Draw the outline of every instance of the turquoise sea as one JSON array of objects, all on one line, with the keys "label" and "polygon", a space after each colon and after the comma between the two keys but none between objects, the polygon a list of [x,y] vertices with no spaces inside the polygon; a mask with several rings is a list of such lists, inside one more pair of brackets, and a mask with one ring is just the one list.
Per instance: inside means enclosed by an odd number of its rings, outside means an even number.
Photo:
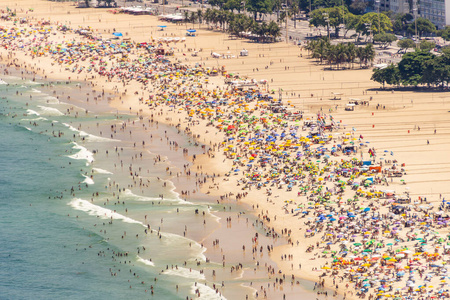
[{"label": "turquoise sea", "polygon": [[[86,114],[85,109],[59,100],[54,95],[69,95],[81,98],[86,90],[74,83],[40,83],[12,76],[4,76],[0,90],[2,96],[0,110],[0,234],[0,287],[2,299],[123,299],[130,298],[143,299],[151,297],[151,287],[158,299],[182,299],[186,296],[192,296],[196,281],[207,282],[199,271],[188,269],[205,260],[202,247],[192,240],[170,233],[170,218],[177,207],[179,219],[186,219],[194,209],[208,209],[203,205],[184,205],[169,185],[155,189],[144,196],[137,196],[129,189],[116,186],[126,183],[127,178],[120,178],[124,171],[106,170],[99,167],[112,167],[109,158],[95,154],[120,147],[124,157],[131,154],[130,145],[117,139],[103,138],[79,131],[75,127],[106,127],[122,122],[115,113]],[[159,164],[147,178],[166,177],[165,165]],[[211,293],[210,297],[219,298],[209,287],[200,287],[204,294]],[[148,214],[148,222],[156,227],[150,230],[145,222],[138,217]],[[161,274],[167,265],[177,264],[178,268],[168,270]],[[167,214],[165,229],[158,221]],[[157,196],[164,193],[167,200],[160,201]]]},{"label": "turquoise sea", "polygon": [[[272,263],[267,255],[253,256],[242,252],[242,244],[249,250],[252,246],[251,238],[257,231],[260,235],[259,244],[265,247],[274,241],[265,236],[263,227],[240,206],[232,202],[219,204],[213,199],[198,193],[182,197],[177,191],[195,189],[197,179],[202,177],[200,170],[191,170],[192,176],[184,176],[183,171],[190,168],[181,148],[188,148],[190,155],[202,152],[201,145],[194,145],[188,136],[179,135],[174,128],[156,124],[136,116],[120,114],[109,107],[108,100],[112,96],[94,92],[88,85],[72,82],[49,82],[20,77],[20,71],[15,75],[2,75],[0,90],[0,299],[240,299],[253,298],[257,289],[262,294],[261,286],[265,287],[270,299],[281,299],[284,292],[294,296],[285,299],[309,299],[317,296],[311,291],[313,283],[304,281],[300,285],[290,285],[283,290],[273,287],[274,278],[268,280],[264,265]],[[246,272],[230,271],[230,267],[240,263]],[[232,227],[224,221],[229,216],[233,216]],[[211,243],[220,237],[220,246]],[[226,268],[221,267],[226,255]],[[280,238],[274,245],[284,243]]]}]

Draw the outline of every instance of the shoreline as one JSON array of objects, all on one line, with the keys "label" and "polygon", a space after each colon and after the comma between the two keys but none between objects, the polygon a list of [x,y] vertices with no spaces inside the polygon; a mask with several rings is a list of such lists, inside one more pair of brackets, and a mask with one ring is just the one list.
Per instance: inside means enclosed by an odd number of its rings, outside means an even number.
[{"label": "shoreline", "polygon": [[[95,101],[96,104],[86,102],[82,100],[75,100],[78,102],[74,102],[73,95],[67,94],[67,97],[71,95],[71,99],[62,99],[61,96],[63,95],[56,94],[53,96],[57,97],[60,103],[72,107],[75,105],[76,109],[81,111],[87,109],[89,113],[93,113],[97,115],[96,111],[100,112],[104,110],[101,108],[97,108],[98,104],[102,107],[111,105],[106,103],[105,104],[105,99],[110,97],[109,95],[105,95],[101,101]],[[227,212],[213,211],[212,214],[220,216],[221,220],[219,222],[220,226],[227,227],[228,222],[224,222],[225,218],[239,216],[243,207],[244,203],[239,204],[234,201],[232,199],[221,202],[221,205],[231,205],[235,207],[237,204],[239,209],[237,212],[235,209],[231,212]],[[34,79],[41,84],[37,86],[39,86],[43,84],[47,89],[51,89],[50,84],[66,85],[66,81],[62,80],[58,80],[54,81],[50,78],[39,78],[38,76],[33,76],[33,72],[28,73],[22,73],[22,77],[29,78],[30,80]],[[181,193],[183,189],[186,189],[189,184],[186,182],[181,185],[174,180],[178,178],[174,176],[169,177],[164,181],[169,180],[174,183],[174,192],[178,193],[180,198],[184,198],[187,202],[192,197],[198,198],[199,194],[194,194],[190,196],[182,196]],[[253,278],[251,274],[252,273],[251,269],[255,267],[246,266],[245,274],[242,278],[242,274],[235,279],[245,281],[241,284],[247,288],[253,289],[254,292],[258,290],[254,287],[248,286],[245,280],[249,281]],[[201,245],[207,241],[211,242],[216,239],[222,240],[223,236],[217,234],[217,229],[206,236],[197,242]],[[93,134],[94,136],[100,136],[103,138],[101,134],[99,135],[99,128],[93,131],[92,128],[79,128],[78,130],[86,131],[89,134]],[[14,76],[21,76],[20,70],[13,66],[8,73],[9,75]],[[304,294],[303,280],[301,282],[299,291],[295,292],[299,288],[294,286],[291,290],[295,294]],[[212,257],[219,257],[220,255],[214,253],[214,248],[208,245],[206,248],[207,249],[205,253],[209,258],[208,252],[211,252]],[[139,143],[141,134],[135,135],[136,131],[133,129],[133,140],[135,143]],[[272,297],[281,297],[280,291],[268,291],[268,295],[272,295]],[[90,83],[86,83],[84,88],[82,89],[86,92],[93,88]],[[99,174],[98,170],[95,166],[98,166],[96,162],[94,165],[95,172],[93,173],[94,177],[89,180],[96,179],[96,174]],[[140,121],[137,117],[133,117],[133,115],[127,115],[128,112],[124,111],[125,115],[129,117],[129,119],[136,119],[136,121]],[[200,198],[208,198],[213,201],[213,196],[205,194]],[[175,134],[175,137],[172,133],[169,139],[170,141],[174,137],[182,138],[182,136]],[[116,140],[115,135],[112,140],[113,144],[120,143],[121,140]],[[192,145],[190,150],[194,150],[201,147]],[[130,189],[137,194],[134,195],[139,195],[139,189],[134,191],[134,187]],[[151,150],[152,148],[152,144],[146,145],[146,149]],[[256,282],[265,283],[264,279],[260,278]],[[155,152],[151,152],[156,155],[160,155],[161,150]],[[249,233],[242,231],[244,238]],[[238,224],[234,224],[233,227],[237,227],[240,228],[239,221]],[[67,126],[74,126],[76,125],[68,122]],[[117,113],[111,110],[110,114],[114,115]],[[112,175],[112,180],[116,181],[113,179],[119,175]],[[175,169],[180,169],[180,166],[175,166]],[[95,158],[99,154],[96,150]],[[167,125],[161,124],[158,126],[169,126]],[[96,95],[92,95],[88,97],[91,98]],[[111,168],[106,167],[107,171]],[[260,262],[263,264],[265,259]],[[260,270],[258,273],[265,272]],[[249,231],[251,232],[255,229],[251,229]],[[188,152],[193,156],[192,155],[192,151]],[[71,86],[74,82],[70,82]],[[272,262],[270,258],[268,262]],[[286,242],[281,241],[282,244]],[[168,158],[164,158],[165,161]],[[262,231],[259,228],[258,231]],[[270,280],[268,277],[266,280]],[[195,167],[196,165],[191,166]],[[234,258],[233,260],[238,259]],[[309,291],[311,293],[313,292]]]},{"label": "shoreline", "polygon": [[[356,126],[356,127],[359,133],[360,128],[364,128],[362,132],[365,137],[365,138],[370,139],[371,134],[373,137],[373,130],[371,133],[370,128],[370,127],[366,125],[366,128],[358,126],[362,122],[356,122],[353,124],[351,124],[347,127],[351,127]],[[117,103],[119,101],[116,101],[112,100],[118,104],[117,108],[121,108],[124,111],[128,110],[125,107],[130,106],[129,101],[133,101],[133,96],[128,96],[127,99],[123,98],[122,100],[127,103],[122,106],[121,103]],[[204,160],[198,157],[197,161],[197,165],[205,165],[207,164],[212,165],[211,160]],[[258,203],[257,199],[243,198],[243,202],[244,200],[249,205]],[[210,169],[208,173],[213,173],[218,172],[224,169],[223,167],[219,167],[219,164],[217,164],[217,168]],[[282,224],[278,225],[273,223],[270,224],[273,226],[278,226],[278,232],[280,232],[282,228],[283,230],[284,225]],[[134,99],[134,104],[133,106],[137,112],[140,107],[139,104],[136,104],[136,99]],[[236,188],[233,189],[233,183],[232,185],[230,181],[228,184],[223,184],[229,186],[228,188],[231,192],[232,191]],[[216,155],[216,161],[220,161],[222,160],[224,156],[222,155]],[[341,117],[345,120],[344,116],[350,116],[347,114],[339,114],[338,113],[337,118],[341,118]],[[277,255],[286,251],[288,250],[286,249],[279,249],[276,253]],[[167,120],[165,120],[165,115],[163,114],[164,115],[160,116],[160,122],[165,121],[167,122]],[[360,114],[368,115],[370,116],[369,111],[365,111],[363,110]],[[425,193],[418,191],[411,195],[422,195]],[[275,214],[279,216],[283,211],[282,209],[278,209],[277,213]],[[162,112],[166,113],[170,113],[168,108],[164,106],[165,110]],[[377,123],[373,128],[379,129],[377,128],[380,126],[384,126],[381,124]],[[215,196],[217,197],[224,193],[222,192],[224,191],[218,192]],[[286,263],[284,262],[279,261],[278,263],[281,265],[286,265]],[[405,126],[404,131],[405,132],[400,135],[406,135],[407,126],[406,128]],[[199,134],[203,135],[205,133],[199,130],[197,134]],[[260,194],[261,195],[256,195],[257,198],[261,199],[261,197],[265,197]],[[377,117],[378,115],[379,114],[383,114],[382,110],[381,112],[376,112]],[[209,188],[208,190],[205,186],[203,191],[208,192]],[[285,266],[284,269],[289,269],[289,267]],[[226,168],[227,170],[231,169],[229,166]],[[431,192],[430,195],[437,196]],[[443,146],[447,145],[443,142]],[[270,207],[270,205],[266,205],[266,207]],[[168,121],[170,123],[174,122],[172,121]],[[330,103],[326,105],[330,106]],[[383,145],[383,142],[379,144]],[[221,188],[223,189],[221,190],[226,189],[226,188]],[[201,136],[200,138],[200,143],[201,141]],[[445,184],[446,180],[444,180]],[[405,102],[406,104],[406,101],[402,101]],[[426,147],[426,145],[423,146]],[[443,195],[446,196],[446,194]],[[313,274],[312,271],[311,274]],[[155,118],[156,120],[156,115]],[[202,122],[205,123],[207,122]],[[176,124],[171,124],[174,125]],[[202,160],[201,162],[199,161]]]}]

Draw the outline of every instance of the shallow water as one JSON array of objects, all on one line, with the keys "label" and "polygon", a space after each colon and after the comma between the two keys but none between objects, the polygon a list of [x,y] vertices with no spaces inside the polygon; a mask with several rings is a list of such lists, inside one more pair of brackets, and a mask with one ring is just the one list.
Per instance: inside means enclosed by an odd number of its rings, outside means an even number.
[{"label": "shallow water", "polygon": [[[245,213],[245,209],[232,202],[220,205],[208,197],[197,193],[181,197],[177,191],[195,189],[195,176],[176,176],[187,163],[180,148],[189,146],[189,154],[202,153],[201,147],[195,147],[187,136],[177,135],[175,129],[141,120],[134,116],[120,115],[109,107],[105,96],[96,95],[87,87],[76,84],[36,82],[12,76],[2,76],[6,84],[0,85],[2,96],[0,103],[0,222],[0,288],[3,299],[55,299],[64,297],[75,299],[101,299],[150,298],[152,286],[156,299],[183,299],[194,296],[195,289],[199,291],[202,299],[245,299],[246,294],[251,298],[257,283],[262,285],[268,282],[264,268],[256,266],[255,262],[272,263],[267,255],[253,258],[250,253],[242,253],[242,249],[231,246],[233,242],[251,249],[251,236],[258,231],[261,236],[260,244],[273,243],[256,224],[255,218]],[[304,282],[294,290],[295,299],[316,297],[309,290],[312,283]],[[229,271],[231,266],[241,262],[246,273]],[[221,247],[212,247],[211,243],[218,235],[223,237]],[[273,298],[279,298],[282,291],[268,289]],[[232,216],[234,221],[229,229],[223,219]],[[178,150],[167,141],[177,141],[180,146]],[[222,256],[226,253],[226,267],[222,269]],[[145,146],[134,141],[147,140]],[[214,283],[223,296],[213,290]],[[206,257],[212,258],[210,263],[205,263]],[[87,97],[91,99],[88,104],[84,101]],[[99,101],[91,100],[95,95]]]}]

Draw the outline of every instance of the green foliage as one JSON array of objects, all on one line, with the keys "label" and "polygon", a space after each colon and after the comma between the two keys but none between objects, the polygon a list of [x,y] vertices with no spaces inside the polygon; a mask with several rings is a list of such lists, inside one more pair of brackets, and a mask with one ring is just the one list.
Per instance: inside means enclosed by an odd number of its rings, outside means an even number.
[{"label": "green foliage", "polygon": [[312,2],[313,9],[316,8],[322,7],[325,8],[331,8],[343,5],[341,0],[311,0]]},{"label": "green foliage", "polygon": [[334,64],[338,68],[345,64],[352,68],[355,61],[358,58],[361,67],[368,64],[368,63],[372,63],[375,57],[375,52],[372,44],[369,44],[365,47],[357,47],[352,43],[340,43],[336,45],[331,44],[327,39],[319,39],[321,40],[311,41],[307,44],[306,49],[311,53],[311,57],[318,59],[321,63],[326,60],[332,69]]},{"label": "green foliage", "polygon": [[274,5],[274,1],[270,0],[247,0],[246,2],[246,6],[248,10],[254,13],[254,17],[256,21],[257,15],[257,14],[264,15],[272,12],[272,9]]},{"label": "green foliage", "polygon": [[427,83],[428,80],[424,80],[429,77],[423,77],[427,62],[433,59],[434,55],[428,52],[424,51],[416,51],[414,52],[410,52],[403,55],[402,59],[398,65],[398,67],[400,74],[401,80],[404,85],[409,85],[416,86],[420,84]]},{"label": "green foliage", "polygon": [[381,47],[385,49],[391,45],[392,43],[393,42],[397,40],[397,38],[394,34],[386,33],[380,33],[375,35],[374,34],[373,41],[376,42],[377,42],[381,44]]},{"label": "green foliage", "polygon": [[445,28],[438,31],[437,34],[439,36],[440,36],[447,41],[449,41],[450,39],[450,26],[446,26]]},{"label": "green foliage", "polygon": [[412,34],[416,34],[415,33],[416,22],[417,22],[417,32],[419,36],[429,35],[430,34],[436,32],[436,27],[430,20],[423,18],[419,17],[416,21],[410,24],[409,25],[407,29],[408,32]]},{"label": "green foliage", "polygon": [[[361,17],[357,26],[356,30],[364,35],[369,35],[371,30],[373,34],[388,32],[392,30],[392,22],[385,14],[372,12],[371,13],[367,13],[362,16]],[[368,24],[368,26],[365,25]]]},{"label": "green foliage", "polygon": [[414,17],[411,14],[407,13],[405,14],[397,14],[393,23],[393,31],[396,32],[403,32],[407,30],[409,22],[413,20]]},{"label": "green foliage", "polygon": [[241,0],[227,0],[224,4],[222,8],[226,10],[234,11],[235,10],[240,13],[240,12],[243,8],[243,6],[241,2]]},{"label": "green foliage", "polygon": [[419,49],[421,50],[428,51],[433,50],[431,49],[435,48],[436,44],[434,42],[425,40],[422,40],[419,45]]},{"label": "green foliage", "polygon": [[400,63],[396,66],[392,64],[384,69],[374,69],[371,79],[382,84],[398,85],[401,83],[406,86],[414,86],[423,85],[432,86],[434,85],[443,87],[450,82],[450,51],[444,51],[441,56],[436,56],[426,51],[415,51],[404,55]]},{"label": "green foliage", "polygon": [[381,83],[385,88],[385,83],[389,84],[390,85],[399,85],[401,79],[398,67],[393,64],[392,64],[387,67],[383,69],[374,69],[372,75],[371,80]]},{"label": "green foliage", "polygon": [[216,6],[222,8],[226,2],[226,0],[209,0],[209,4],[212,6]]},{"label": "green foliage", "polygon": [[[281,30],[277,23],[273,21],[268,23],[266,22],[257,23],[254,19],[244,14],[235,14],[229,11],[214,9],[207,9],[203,15],[200,9],[195,15],[196,19],[194,20],[201,22],[204,20],[207,24],[214,24],[215,26],[219,26],[224,30],[237,37],[242,37],[244,32],[250,32],[255,35],[257,35],[256,40],[264,42],[273,42],[281,35]],[[195,22],[191,18],[190,22]]]},{"label": "green foliage", "polygon": [[349,7],[350,12],[354,14],[359,15],[363,14],[368,4],[369,3],[359,0],[355,0],[357,1],[353,1],[352,3]]},{"label": "green foliage", "polygon": [[316,26],[316,27],[320,26],[327,27],[327,31],[329,32],[330,27],[334,29],[336,37],[339,35],[340,24],[342,24],[348,13],[347,9],[340,6],[330,8],[323,8],[317,9],[312,12],[310,16],[310,25]]},{"label": "green foliage", "polygon": [[397,46],[401,48],[400,50],[406,49],[405,50],[412,48],[415,48],[415,42],[411,39],[402,39],[397,42]]}]

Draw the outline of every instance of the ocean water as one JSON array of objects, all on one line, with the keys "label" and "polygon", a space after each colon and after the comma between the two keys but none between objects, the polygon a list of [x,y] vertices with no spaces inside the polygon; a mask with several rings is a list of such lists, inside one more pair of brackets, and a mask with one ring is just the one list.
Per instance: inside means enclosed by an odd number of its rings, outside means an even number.
[{"label": "ocean water", "polygon": [[[176,176],[190,167],[181,148],[189,148],[189,155],[202,153],[201,145],[194,145],[188,136],[178,135],[176,129],[125,114],[120,114],[108,105],[109,96],[94,92],[89,86],[73,82],[57,82],[35,81],[10,75],[2,75],[0,92],[0,299],[182,299],[253,299],[256,291],[266,290],[269,299],[281,299],[283,293],[289,293],[289,299],[324,299],[311,291],[314,283],[306,281],[293,285],[288,284],[282,289],[273,286],[274,278],[269,280],[264,266],[274,265],[267,254],[250,255],[251,251],[242,253],[242,244],[248,249],[252,248],[251,237],[259,232],[259,245],[265,247],[270,244],[279,245],[285,243],[284,239],[273,240],[265,235],[261,224],[242,207],[231,201],[219,204],[208,196],[193,192],[196,186],[197,176]],[[180,196],[179,190],[191,190],[191,196]],[[229,270],[240,263],[245,272]],[[232,226],[225,222],[226,217],[233,217]],[[219,237],[221,246],[211,245]],[[226,255],[226,267],[221,266]],[[172,141],[176,141],[178,148],[173,146]],[[191,170],[193,174],[202,170]]]},{"label": "ocean water", "polygon": [[[205,264],[204,248],[190,238],[174,233],[180,220],[199,236],[201,235],[192,219],[195,209],[207,212],[205,219],[214,222],[207,205],[193,203],[179,198],[165,170],[170,162],[157,164],[145,175],[155,185],[146,189],[145,195],[135,195],[132,189],[123,189],[131,177],[124,167],[118,167],[119,160],[100,154],[119,148],[124,161],[136,152],[130,142],[91,134],[77,128],[95,128],[99,131],[121,122],[120,118],[128,118],[114,113],[85,113],[85,109],[61,100],[63,95],[81,98],[87,93],[77,84],[38,83],[12,76],[3,76],[4,84],[0,85],[0,196],[0,283],[1,299],[124,299],[131,298],[184,299],[198,289],[203,299],[220,299],[221,297],[210,288],[211,284],[199,270],[197,263]],[[152,162],[155,156],[146,149],[146,159]],[[160,180],[167,183],[161,187]],[[159,194],[165,194],[162,201]],[[100,111],[105,107],[96,107]]]}]

